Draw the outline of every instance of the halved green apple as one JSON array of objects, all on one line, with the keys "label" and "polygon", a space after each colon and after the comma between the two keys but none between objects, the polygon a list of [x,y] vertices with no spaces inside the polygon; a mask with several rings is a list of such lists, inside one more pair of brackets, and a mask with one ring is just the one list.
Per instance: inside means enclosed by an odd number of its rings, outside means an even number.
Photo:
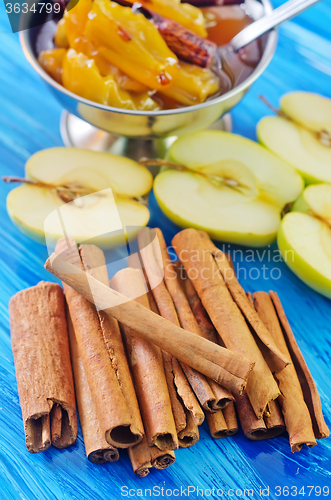
[{"label": "halved green apple", "polygon": [[280,116],[274,117],[265,117],[258,123],[257,130],[258,140],[277,156],[291,165],[303,176],[307,184],[319,182],[331,182],[331,171],[330,167],[331,161],[331,100],[316,94],[305,92],[295,92],[284,95],[280,103],[280,109],[289,119]]},{"label": "halved green apple", "polygon": [[313,289],[331,299],[331,230],[330,226],[321,220],[308,214],[297,212],[289,212],[282,220],[279,230],[277,239],[279,249],[286,263],[295,274],[304,282]]},{"label": "halved green apple", "polygon": [[161,208],[170,219],[181,227],[192,227],[205,230],[213,239],[253,246],[261,246],[268,245],[275,239],[280,221],[280,214],[286,204],[295,200],[300,194],[303,188],[302,178],[293,169],[264,148],[250,140],[225,132],[207,130],[180,137],[171,147],[168,155],[169,161],[185,167],[183,171],[168,169],[158,174],[154,182],[154,193]]},{"label": "halved green apple", "polygon": [[317,184],[311,185],[307,187],[299,198],[294,204],[291,211],[297,211],[301,212],[308,213],[317,217],[324,220],[327,224],[331,225],[331,184],[322,183],[324,184]]},{"label": "halved green apple", "polygon": [[147,169],[136,162],[127,158],[110,154],[75,148],[67,148],[59,147],[39,151],[30,157],[26,164],[25,170],[27,179],[28,178],[51,184],[67,184],[78,183],[91,189],[97,191],[111,187],[115,195],[130,197],[139,197],[144,195],[151,190],[153,181],[151,173]]},{"label": "halved green apple", "polygon": [[78,242],[93,239],[94,243],[106,248],[125,243],[124,230],[129,240],[135,236],[140,227],[145,226],[149,219],[149,209],[134,199],[147,194],[152,187],[152,176],[148,170],[137,163],[128,159],[108,154],[69,148],[53,148],[36,153],[28,161],[26,167],[26,177],[49,185],[85,188],[88,194],[68,203],[64,202],[55,189],[30,185],[23,185],[12,190],[7,197],[7,209],[11,218],[21,231],[37,241],[44,244],[46,231],[48,245],[52,245],[67,232]]}]

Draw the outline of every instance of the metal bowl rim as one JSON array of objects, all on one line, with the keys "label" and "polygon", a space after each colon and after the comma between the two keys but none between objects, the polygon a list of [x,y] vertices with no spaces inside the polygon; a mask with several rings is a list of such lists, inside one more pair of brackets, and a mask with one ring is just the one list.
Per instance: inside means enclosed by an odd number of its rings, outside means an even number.
[{"label": "metal bowl rim", "polygon": [[[44,80],[58,91],[78,102],[104,111],[127,115],[131,115],[147,117],[152,117],[181,114],[200,110],[226,101],[234,97],[249,88],[264,71],[269,64],[273,56],[276,49],[278,36],[275,29],[269,33],[263,55],[259,63],[251,75],[243,82],[239,85],[235,87],[230,91],[214,99],[208,100],[203,103],[190,106],[167,110],[149,111],[143,111],[123,109],[100,104],[81,97],[67,90],[44,71],[39,64],[32,50],[29,40],[29,29],[20,31],[19,38],[24,54],[31,65]],[[273,9],[270,0],[260,0],[263,6],[266,14],[270,13]]]}]

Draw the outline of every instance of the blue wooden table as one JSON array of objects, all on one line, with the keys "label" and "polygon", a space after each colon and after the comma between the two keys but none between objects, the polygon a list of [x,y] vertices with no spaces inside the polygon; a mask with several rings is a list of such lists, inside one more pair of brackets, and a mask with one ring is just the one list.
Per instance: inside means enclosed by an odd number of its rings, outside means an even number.
[{"label": "blue wooden table", "polygon": [[[292,455],[286,436],[256,443],[248,441],[240,431],[234,438],[213,441],[204,424],[201,429],[201,440],[192,448],[178,451],[176,463],[166,471],[153,471],[145,480],[134,477],[126,451],[122,453],[118,463],[95,467],[86,460],[80,431],[76,444],[68,450],[59,451],[51,448],[43,454],[31,455],[26,450],[10,343],[7,305],[11,296],[19,290],[52,277],[42,268],[46,257],[46,249],[23,235],[14,227],[8,217],[5,206],[6,194],[12,187],[0,183],[0,375],[0,500],[118,499],[122,498],[187,497],[193,498],[214,497],[286,498],[288,486],[291,497],[307,499],[311,486],[331,486],[331,439],[320,441],[315,448]],[[4,5],[0,2],[0,175],[23,175],[24,164],[30,155],[43,148],[63,145],[58,131],[61,108],[29,65],[22,53],[17,36],[11,33]],[[325,0],[279,29],[279,44],[275,57],[267,70],[232,113],[235,132],[254,139],[256,122],[268,111],[258,97],[262,93],[275,105],[283,93],[294,90],[307,90],[331,96],[331,1]],[[330,393],[331,371],[331,302],[311,290],[298,280],[282,262],[277,262],[275,244],[265,254],[244,250],[235,254],[241,269],[239,278],[247,291],[275,289],[280,295],[300,346],[318,386],[328,425],[331,425],[331,402]],[[152,196],[151,203],[152,214],[151,225],[158,225],[163,229],[168,242],[178,229],[163,216]],[[319,490],[311,490],[310,497],[315,498]],[[267,267],[264,278],[261,273],[263,264]]]}]

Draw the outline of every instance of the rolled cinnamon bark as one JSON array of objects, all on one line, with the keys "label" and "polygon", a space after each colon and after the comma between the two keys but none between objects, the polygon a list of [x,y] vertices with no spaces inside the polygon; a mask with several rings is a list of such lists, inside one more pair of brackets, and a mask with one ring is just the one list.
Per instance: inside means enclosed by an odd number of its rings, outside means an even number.
[{"label": "rolled cinnamon bark", "polygon": [[[124,325],[120,325],[124,337],[137,395],[149,446],[155,445],[162,450],[171,450],[179,448],[175,424],[165,375],[161,350],[149,341],[142,338],[134,331]],[[126,268],[117,273],[110,282],[110,286],[130,298],[134,299],[145,307],[150,308],[146,292],[144,278],[140,269]]]},{"label": "rolled cinnamon bark", "polygon": [[[174,383],[173,382],[172,359],[171,355],[165,351],[162,351],[162,353],[164,368],[168,389],[171,402],[172,410],[177,434],[185,428],[186,424],[186,416],[183,404],[179,397]],[[156,303],[153,295],[150,288],[147,293],[149,304],[150,310],[158,315],[160,314]],[[148,280],[146,273],[145,274],[146,282]]]},{"label": "rolled cinnamon bark", "polygon": [[19,395],[24,425],[26,445],[28,450],[33,453],[44,451],[52,444],[58,448],[66,448],[76,441],[77,433],[77,421],[74,389],[69,349],[64,297],[61,287],[53,283],[41,282],[36,286],[19,292],[11,298],[9,305],[11,332],[11,340]]},{"label": "rolled cinnamon bark", "polygon": [[199,439],[199,431],[198,426],[195,422],[193,418],[191,413],[185,408],[186,424],[185,428],[178,433],[179,447],[185,448],[193,446]]},{"label": "rolled cinnamon bark", "polygon": [[[268,439],[282,434],[285,430],[285,426],[279,406],[276,401],[270,401],[268,406],[270,417],[265,416],[263,420],[257,418],[246,394],[241,395],[243,396],[238,397],[235,403],[238,413],[239,418],[245,434],[250,439],[255,440]],[[206,338],[214,342],[219,342],[219,337],[193,286],[191,281],[187,276],[185,269],[181,268],[177,264],[176,271],[181,278],[181,282],[200,328]],[[208,419],[212,422],[208,421],[211,433],[215,437],[226,437],[225,420],[221,414],[213,419]],[[250,293],[246,293],[250,307],[254,308],[254,304]],[[233,270],[234,269],[232,261],[228,261]],[[224,418],[226,413],[224,410]]]},{"label": "rolled cinnamon bark", "polygon": [[136,4],[133,8],[136,12],[140,12],[155,25],[168,46],[180,59],[204,68],[210,66],[217,49],[217,47],[215,43],[200,36],[176,22],[170,19],[166,18],[139,4]]},{"label": "rolled cinnamon bark", "polygon": [[[162,253],[158,254],[154,250],[151,238],[151,232],[147,227],[138,234],[139,251],[143,261],[145,271],[156,303],[161,316],[170,321],[177,326],[180,326],[177,314],[171,297],[163,279],[157,279],[158,275],[163,275]],[[204,421],[204,414],[187,380],[189,380],[191,385],[196,386],[199,390],[198,383],[199,375],[196,371],[182,363],[178,363],[177,359],[167,353],[164,353],[165,370],[172,374],[172,381],[169,385],[175,385],[178,394],[186,409],[191,412],[194,421],[198,426]],[[205,377],[201,377],[201,384],[204,384],[202,397],[206,396],[206,389],[207,383]],[[208,385],[209,394],[213,395]]]},{"label": "rolled cinnamon bark", "polygon": [[[193,398],[187,401],[192,408],[190,412],[186,409],[182,400],[180,394],[185,391],[185,378],[184,381],[184,388],[177,393],[178,389],[174,382],[174,372],[173,367],[174,363],[178,363],[178,361],[166,352],[162,351],[165,371],[172,408],[179,444],[182,448],[185,443],[186,447],[191,446],[196,443],[199,438],[197,423],[201,421],[200,410],[198,402]],[[152,292],[149,289],[148,294],[149,304],[151,309],[154,313],[159,314],[159,311]],[[191,412],[199,418],[194,421]],[[187,395],[191,394],[191,395],[195,396],[191,393],[187,391]],[[180,370],[179,364],[176,371]],[[198,409],[194,409],[196,405]]]},{"label": "rolled cinnamon bark", "polygon": [[173,451],[169,450],[161,450],[155,446],[149,447],[146,436],[144,436],[141,442],[133,447],[129,448],[129,457],[135,474],[139,477],[146,477],[150,473],[150,469],[153,468],[161,470],[167,468],[175,462],[175,455]]},{"label": "rolled cinnamon bark", "polygon": [[[292,452],[300,451],[304,444],[311,447],[316,445],[310,414],[304,399],[301,387],[294,365],[290,364],[280,372],[275,374],[281,393],[278,399],[281,406],[290,442]],[[264,292],[258,292],[253,295],[255,307],[261,319],[270,332],[270,335],[278,347],[287,358],[291,359],[278,319],[273,303],[269,295]]]},{"label": "rolled cinnamon bark", "polygon": [[[196,322],[198,324],[202,337],[214,343],[219,344],[219,337],[216,330],[210,320],[193,286],[191,281],[188,277],[184,268],[178,260],[174,264],[175,271],[186,296]],[[215,397],[215,407],[218,409],[222,409],[235,399],[231,392],[210,379],[207,379]]]},{"label": "rolled cinnamon bark", "polygon": [[150,449],[152,460],[152,466],[156,469],[164,469],[168,467],[174,463],[175,461],[175,454],[174,452],[170,450],[162,451],[157,448],[157,447],[154,446],[150,448]]},{"label": "rolled cinnamon bark", "polygon": [[282,434],[286,429],[281,410],[277,400],[269,402],[269,415],[264,417],[264,419],[269,435],[271,432],[272,436],[271,437]]},{"label": "rolled cinnamon bark", "polygon": [[235,408],[234,403],[230,403],[225,409],[224,407],[223,413],[227,426],[228,429],[226,435],[229,436],[236,434],[238,431],[238,425]]},{"label": "rolled cinnamon bark", "polygon": [[242,355],[220,347],[204,339],[186,331],[150,311],[134,301],[128,301],[126,297],[108,287],[93,277],[87,274],[76,265],[70,264],[71,250],[60,257],[54,253],[45,263],[45,268],[92,303],[97,304],[97,308],[112,316],[122,323],[134,329],[138,333],[163,349],[177,356],[180,360],[214,380],[230,390],[243,392],[254,363]]},{"label": "rolled cinnamon bark", "polygon": [[[264,420],[257,418],[246,393],[241,396],[237,397],[235,404],[242,427],[245,434],[249,439],[255,440],[268,439],[282,434],[285,430],[285,426],[279,406],[276,401],[270,401],[268,405],[269,411],[269,417],[264,416]],[[179,274],[182,278],[182,284],[200,328],[206,338],[214,342],[219,342],[220,340],[216,331],[195,290],[191,281],[187,276],[185,270],[178,269]],[[211,433],[215,438],[219,433],[219,437],[226,437],[227,435],[224,425],[225,419],[220,415],[210,422],[208,421]],[[247,293],[248,302],[255,312],[253,300],[250,293]],[[235,270],[231,259],[229,263],[232,269]]]},{"label": "rolled cinnamon bark", "polygon": [[[170,258],[162,232],[159,228],[155,228],[160,247],[163,264],[164,282],[166,287],[173,302],[175,312],[173,315],[174,319],[176,314],[180,324],[184,329],[200,336],[203,336],[191,309],[185,294],[182,288],[177,275],[177,271]],[[215,395],[211,386],[218,392],[218,385],[213,381],[209,382],[204,376],[194,370],[190,370],[184,365],[182,367],[194,392],[203,408],[209,411],[217,411],[222,405],[224,399],[219,399],[218,394]]]},{"label": "rolled cinnamon bark", "polygon": [[231,295],[220,273],[216,262],[205,240],[198,231],[191,229],[186,229],[177,234],[172,241],[173,245],[206,310],[226,347],[240,354],[247,356],[255,362],[254,369],[249,378],[246,389],[247,393],[257,417],[262,419],[264,414],[268,413],[268,403],[277,398],[280,394],[277,384],[251,333],[241,312]]},{"label": "rolled cinnamon bark", "polygon": [[129,451],[129,456],[132,466],[134,473],[139,477],[145,477],[149,474],[152,467],[152,462],[151,464],[152,458],[150,448],[147,441],[146,436],[144,436],[140,443],[134,446],[129,448],[128,453]]},{"label": "rolled cinnamon bark", "polygon": [[87,459],[91,462],[97,464],[102,464],[108,461],[111,462],[119,460],[119,453],[117,449],[106,441],[104,433],[101,430],[95,406],[84,369],[73,327],[69,312],[67,310],[67,318],[70,346],[71,360],[73,369],[76,397],[80,422],[82,430]]},{"label": "rolled cinnamon bark", "polygon": [[323,416],[320,398],[317,389],[316,385],[297,343],[277,293],[270,291],[270,296],[273,302],[283,333],[290,355],[298,376],[306,404],[309,410],[312,421],[315,438],[320,439],[328,437],[330,433]]},{"label": "rolled cinnamon bark", "polygon": [[254,332],[262,343],[263,354],[272,372],[278,372],[285,368],[290,362],[286,359],[270,337],[269,333],[254,308],[250,307],[249,300],[244,290],[239,283],[236,276],[233,265],[230,264],[225,254],[213,244],[207,233],[200,231],[199,233],[205,244],[206,249],[210,251],[223,277],[224,281],[234,300]]},{"label": "rolled cinnamon bark", "polygon": [[228,437],[233,435],[238,432],[238,427],[236,415],[233,402],[232,402],[224,409],[212,414],[206,414],[207,421],[208,423],[211,436],[216,439]]},{"label": "rolled cinnamon bark", "polygon": [[[120,332],[116,320],[102,312],[98,313],[94,305],[68,285],[64,283],[66,298],[85,372],[99,419],[99,424],[107,442],[118,448],[126,448],[139,442],[143,435],[143,426],[129,368],[126,360]],[[90,267],[89,272],[98,272],[102,280],[105,281],[106,268],[102,251],[96,248],[97,258],[93,257],[93,248],[91,253],[94,261],[90,265],[88,256],[90,248],[82,249],[86,267]],[[71,246],[68,252],[66,240],[59,240],[55,250],[58,255],[65,253],[70,262],[75,265],[75,269],[82,269],[82,262],[76,246]],[[88,279],[95,279],[89,274]]]},{"label": "rolled cinnamon bark", "polygon": [[285,425],[278,405],[276,401],[269,402],[269,417],[264,416],[264,419],[258,419],[255,414],[251,404],[246,393],[245,393],[236,398],[235,403],[239,419],[244,433],[247,438],[255,441],[269,439],[282,434],[285,430]]}]

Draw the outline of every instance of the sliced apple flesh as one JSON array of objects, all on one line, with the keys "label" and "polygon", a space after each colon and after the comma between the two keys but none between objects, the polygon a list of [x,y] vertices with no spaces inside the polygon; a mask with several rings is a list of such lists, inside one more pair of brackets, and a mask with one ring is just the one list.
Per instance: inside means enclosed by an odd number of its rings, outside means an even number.
[{"label": "sliced apple flesh", "polygon": [[282,98],[280,106],[282,111],[289,117],[313,131],[318,132],[324,130],[331,135],[331,99],[322,96],[314,93],[297,91],[285,94]]},{"label": "sliced apple flesh", "polygon": [[331,299],[331,228],[324,222],[317,218],[304,213],[294,212],[289,212],[282,220],[279,230],[277,239],[279,248],[286,263],[295,274],[304,282],[313,289]]},{"label": "sliced apple flesh", "polygon": [[264,117],[257,126],[257,135],[260,142],[280,158],[294,167],[304,178],[306,183],[331,182],[331,143],[327,137],[331,138],[331,100],[318,95],[305,92],[294,92],[284,96],[281,101],[280,108],[292,121],[282,117]]},{"label": "sliced apple flesh", "polygon": [[183,167],[186,171],[166,170],[158,174],[154,182],[154,193],[161,208],[170,219],[181,227],[193,227],[206,230],[212,238],[246,245],[259,246],[269,245],[275,238],[280,221],[280,214],[284,205],[298,197],[303,188],[303,181],[295,171],[264,148],[249,140],[226,132],[203,131],[179,138],[171,147],[169,153],[169,160]]},{"label": "sliced apple flesh", "polygon": [[12,190],[7,197],[7,210],[14,223],[26,234],[37,241],[44,243],[46,234],[47,245],[54,246],[58,238],[63,237],[65,233],[70,234],[78,242],[91,240],[103,248],[108,248],[125,243],[125,238],[132,239],[141,227],[145,226],[149,221],[149,209],[134,199],[147,194],[152,186],[152,176],[148,170],[133,161],[112,155],[68,148],[54,148],[39,152],[32,156],[26,166],[26,173],[28,178],[53,186],[69,186],[73,189],[78,187],[86,190],[88,194],[68,203],[64,202],[56,189],[32,186],[26,184]]},{"label": "sliced apple flesh", "polygon": [[26,177],[32,179],[51,184],[70,184],[78,182],[96,191],[108,188],[112,188],[114,194],[130,197],[137,197],[142,196],[149,192],[152,186],[153,179],[151,174],[147,169],[136,162],[127,158],[109,154],[74,148],[62,148],[52,148],[40,151],[31,156],[26,165]]},{"label": "sliced apple flesh", "polygon": [[307,187],[304,192],[304,196],[305,200],[313,215],[314,215],[326,221],[331,226],[331,184],[320,184],[318,185],[312,185]]}]

